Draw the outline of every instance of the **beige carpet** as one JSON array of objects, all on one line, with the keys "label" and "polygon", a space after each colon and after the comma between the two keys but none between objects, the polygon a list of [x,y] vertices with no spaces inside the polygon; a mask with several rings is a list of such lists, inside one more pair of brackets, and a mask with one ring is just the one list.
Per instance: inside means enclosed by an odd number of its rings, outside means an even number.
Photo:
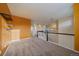
[{"label": "beige carpet", "polygon": [[77,53],[73,51],[67,49],[59,46],[52,43],[50,43],[41,39],[35,38],[32,38],[24,40],[14,42],[10,44],[5,53],[4,56],[74,56],[78,55],[79,57],[79,53]]}]

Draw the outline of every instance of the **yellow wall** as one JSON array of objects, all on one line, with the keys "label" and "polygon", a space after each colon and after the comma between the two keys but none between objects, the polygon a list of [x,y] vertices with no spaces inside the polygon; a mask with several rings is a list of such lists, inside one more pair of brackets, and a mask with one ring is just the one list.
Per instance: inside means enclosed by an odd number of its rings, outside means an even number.
[{"label": "yellow wall", "polygon": [[[10,11],[6,3],[0,3],[0,13],[3,13],[10,14]],[[0,39],[1,39],[2,27],[2,18],[3,18],[0,14]]]},{"label": "yellow wall", "polygon": [[[20,33],[21,37],[22,38],[26,38],[31,36],[31,20],[29,19],[17,16],[12,16],[13,22],[12,22],[14,27],[12,28],[17,29],[21,29],[21,35]],[[0,13],[3,13],[11,15],[10,11],[7,4],[5,3],[0,3]]]},{"label": "yellow wall", "polygon": [[16,16],[12,16],[13,22],[12,21],[13,25],[13,28],[16,29],[20,29],[21,33],[20,35],[22,39],[23,38],[31,37],[31,20],[27,18],[24,18]]},{"label": "yellow wall", "polygon": [[6,44],[7,46],[8,41],[12,40],[11,39],[10,36],[11,38],[10,34],[11,36],[10,32],[11,31],[6,29],[9,29],[8,25],[3,17],[2,17],[1,21],[2,19],[2,34],[1,35],[2,39],[1,37],[2,41],[2,45],[4,48]]},{"label": "yellow wall", "polygon": [[77,4],[74,4],[73,8],[74,6],[74,24],[75,36],[75,50],[79,51],[79,3],[75,3]]},{"label": "yellow wall", "polygon": [[[3,17],[0,15],[0,54],[2,52],[3,48],[3,46],[1,45],[3,45],[6,40],[7,42],[8,36],[8,31],[7,31],[4,29],[6,25],[6,23]],[[2,13],[11,14],[8,7],[6,3],[0,3],[0,13]],[[5,37],[4,38],[4,36],[5,36]],[[9,37],[10,37],[10,36],[9,35]]]},{"label": "yellow wall", "polygon": [[6,3],[0,3],[0,13],[2,13],[11,14],[9,9]]},{"label": "yellow wall", "polygon": [[1,40],[2,28],[2,19],[1,21],[2,17],[0,15],[0,48],[1,46]]},{"label": "yellow wall", "polygon": [[8,41],[10,41],[10,32],[8,31],[7,30],[8,27],[6,22],[4,18],[1,16],[0,17],[0,49],[1,53],[2,51],[6,46]]}]

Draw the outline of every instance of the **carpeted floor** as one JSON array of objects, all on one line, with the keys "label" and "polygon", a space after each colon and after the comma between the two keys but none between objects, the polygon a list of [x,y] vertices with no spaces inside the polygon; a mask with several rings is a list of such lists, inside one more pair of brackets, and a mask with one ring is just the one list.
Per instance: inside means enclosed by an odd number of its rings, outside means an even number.
[{"label": "carpeted floor", "polygon": [[60,46],[54,44],[38,38],[29,38],[29,39],[18,41],[11,43],[8,47],[5,53],[4,52],[4,56],[79,56],[79,53],[75,52],[71,50],[69,50]]}]

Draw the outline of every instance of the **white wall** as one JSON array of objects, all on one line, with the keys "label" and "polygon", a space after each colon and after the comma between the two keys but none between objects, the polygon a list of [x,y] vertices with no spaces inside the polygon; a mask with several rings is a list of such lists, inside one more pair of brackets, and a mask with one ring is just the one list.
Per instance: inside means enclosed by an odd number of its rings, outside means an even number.
[{"label": "white wall", "polygon": [[[61,19],[60,18],[58,27],[59,29],[59,33],[67,33],[71,34],[72,33],[73,34],[74,33],[73,28],[73,19],[74,18],[70,17],[66,19]],[[58,36],[59,38],[59,45],[60,45],[67,48],[74,49],[74,36],[64,35],[60,35]]]}]

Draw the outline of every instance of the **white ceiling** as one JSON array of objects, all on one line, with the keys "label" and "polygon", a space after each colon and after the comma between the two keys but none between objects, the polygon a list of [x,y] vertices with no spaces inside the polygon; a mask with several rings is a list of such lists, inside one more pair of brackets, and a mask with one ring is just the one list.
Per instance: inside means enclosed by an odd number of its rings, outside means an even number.
[{"label": "white ceiling", "polygon": [[67,16],[71,16],[72,14],[72,10],[73,12],[72,5],[74,4],[70,3],[12,3],[8,4],[10,10],[13,16],[14,15],[28,18],[31,18],[32,21],[38,23],[49,23],[54,20]]}]

